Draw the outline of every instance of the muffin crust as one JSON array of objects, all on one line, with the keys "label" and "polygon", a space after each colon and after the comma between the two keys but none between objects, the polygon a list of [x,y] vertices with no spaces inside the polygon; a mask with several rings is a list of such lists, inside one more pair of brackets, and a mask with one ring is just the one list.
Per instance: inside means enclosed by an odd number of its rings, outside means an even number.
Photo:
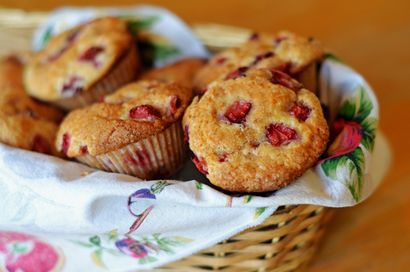
[{"label": "muffin crust", "polygon": [[162,131],[181,118],[192,97],[192,91],[186,87],[173,83],[165,83],[154,80],[142,80],[125,86],[120,89],[111,95],[106,97],[103,103],[97,103],[87,107],[70,112],[61,125],[58,134],[56,144],[57,149],[61,150],[69,157],[75,157],[83,155],[87,153],[94,156],[116,150],[130,144]]},{"label": "muffin crust", "polygon": [[39,99],[47,101],[52,101],[61,98],[71,97],[80,92],[87,91],[95,84],[104,77],[129,50],[134,46],[132,37],[128,30],[125,22],[119,19],[112,17],[103,17],[68,30],[52,38],[43,50],[37,53],[27,67],[24,74],[26,87],[29,94]]},{"label": "muffin crust", "polygon": [[212,83],[201,99],[196,98],[188,108],[183,119],[183,124],[190,148],[195,154],[194,161],[200,171],[206,174],[211,183],[223,189],[236,192],[260,192],[276,190],[287,185],[300,176],[315,163],[326,147],[329,135],[327,124],[324,118],[320,103],[316,96],[286,74],[279,71],[272,71],[266,70],[252,70],[245,74],[228,80],[219,80]]}]

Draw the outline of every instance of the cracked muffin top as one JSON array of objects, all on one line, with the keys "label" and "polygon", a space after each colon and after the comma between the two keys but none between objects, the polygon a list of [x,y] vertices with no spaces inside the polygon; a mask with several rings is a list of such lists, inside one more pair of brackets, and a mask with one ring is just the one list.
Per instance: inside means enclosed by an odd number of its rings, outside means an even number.
[{"label": "cracked muffin top", "polygon": [[68,30],[51,38],[43,50],[37,53],[27,67],[24,74],[26,88],[29,94],[39,99],[49,101],[55,100],[61,97],[70,97],[81,91],[86,91],[106,75],[115,64],[134,46],[132,35],[128,32],[126,22],[122,20],[112,17],[102,17]]},{"label": "cracked muffin top", "polygon": [[111,95],[106,96],[103,103],[97,103],[87,107],[70,112],[61,125],[57,136],[56,147],[69,157],[74,157],[83,155],[87,152],[93,156],[106,153],[123,147],[160,132],[181,118],[192,97],[192,91],[188,88],[175,83],[166,83],[154,80],[144,80],[126,85]]},{"label": "cracked muffin top", "polygon": [[312,38],[306,38],[287,31],[282,31],[275,35],[261,34],[254,33],[247,42],[236,48],[230,48],[215,55],[209,60],[208,64],[199,71],[194,80],[194,84],[195,88],[198,93],[204,93],[211,82],[215,80],[234,77],[237,73],[247,70],[259,69],[263,68],[279,70],[295,76],[312,63],[322,57],[324,52],[320,43],[316,40]]},{"label": "cracked muffin top", "polygon": [[260,192],[276,190],[287,185],[301,175],[315,163],[326,147],[329,135],[328,127],[318,98],[298,82],[281,71],[265,69],[261,70],[253,70],[226,80],[219,80],[212,83],[201,99],[195,98],[193,102],[188,108],[183,119],[184,130],[191,149],[195,155],[193,160],[199,170],[207,176],[211,183],[225,190],[236,192]]},{"label": "cracked muffin top", "polygon": [[19,57],[15,56],[10,56],[0,60],[0,142],[13,146],[25,149],[49,154],[58,155],[54,147],[55,136],[58,128],[58,123],[63,117],[62,113],[56,109],[38,102],[30,98],[25,92],[22,81],[23,65]]}]

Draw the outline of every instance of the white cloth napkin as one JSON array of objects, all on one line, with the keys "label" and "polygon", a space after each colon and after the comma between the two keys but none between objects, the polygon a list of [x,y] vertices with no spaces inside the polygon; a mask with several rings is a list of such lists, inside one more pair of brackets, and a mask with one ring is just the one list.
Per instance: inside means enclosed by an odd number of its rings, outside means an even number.
[{"label": "white cloth napkin", "polygon": [[[288,187],[266,195],[227,195],[197,181],[203,179],[191,162],[187,162],[184,168],[174,180],[140,181],[134,177],[95,170],[81,164],[19,149],[0,144],[0,268],[30,271],[30,265],[48,271],[57,267],[66,271],[128,271],[157,267],[192,254],[217,243],[247,228],[261,223],[281,205],[302,204],[313,204],[331,207],[343,207],[355,205],[372,194],[386,173],[390,160],[390,152],[382,134],[378,133],[375,141],[378,116],[378,103],[371,89],[361,76],[330,54],[321,65],[320,80],[321,99],[328,108],[332,122],[343,122],[343,128],[332,144],[327,159],[321,161]],[[168,16],[179,23],[164,25],[166,32],[176,31],[173,27],[177,25],[187,29],[174,15]],[[199,43],[188,29],[189,40]],[[181,48],[179,57],[186,55]],[[170,13],[160,9],[161,15]],[[69,15],[73,10],[63,10]],[[50,19],[45,25],[50,26]],[[54,14],[50,18],[59,17]]]}]

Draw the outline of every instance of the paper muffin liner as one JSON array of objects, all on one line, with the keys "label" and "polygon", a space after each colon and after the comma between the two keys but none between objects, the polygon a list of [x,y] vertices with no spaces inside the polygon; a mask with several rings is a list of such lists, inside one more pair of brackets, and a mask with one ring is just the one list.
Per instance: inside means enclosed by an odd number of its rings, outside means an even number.
[{"label": "paper muffin liner", "polygon": [[132,175],[143,179],[147,179],[168,177],[177,172],[182,166],[184,162],[186,153],[186,148],[183,139],[183,133],[181,123],[179,120],[158,134],[146,138],[135,143],[129,144],[117,150],[95,156],[88,154],[75,158],[79,161],[92,167],[107,171]]},{"label": "paper muffin liner", "polygon": [[105,76],[94,84],[91,88],[87,90],[68,98],[63,98],[53,101],[54,104],[66,110],[72,110],[76,108],[80,108],[96,102],[102,101],[103,97],[113,92],[122,86],[132,81],[136,78],[136,74],[138,70],[139,63],[137,51],[135,46],[131,46],[129,50],[125,53]]}]

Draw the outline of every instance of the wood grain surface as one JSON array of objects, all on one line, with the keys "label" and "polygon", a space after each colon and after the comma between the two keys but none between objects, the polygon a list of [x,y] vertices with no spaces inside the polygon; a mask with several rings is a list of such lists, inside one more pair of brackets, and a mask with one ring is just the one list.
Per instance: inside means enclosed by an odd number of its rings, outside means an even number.
[{"label": "wood grain surface", "polygon": [[[381,128],[385,133],[393,150],[394,161],[391,169],[383,184],[373,196],[364,203],[352,208],[337,209],[334,219],[330,225],[319,253],[309,268],[310,272],[329,271],[410,271],[410,87],[410,1],[355,1],[351,0],[339,1],[318,0],[314,1],[278,1],[274,0],[232,1],[211,0],[203,1],[158,1],[144,1],[144,2],[163,6],[173,11],[189,23],[198,23],[211,22],[241,26],[263,31],[276,31],[282,29],[288,29],[302,34],[316,36],[330,49],[365,76],[377,93],[381,109]],[[86,3],[80,0],[65,1],[59,0],[45,0],[41,1],[25,0],[0,0],[0,6],[26,9],[31,11],[38,10],[49,10],[62,5],[124,5],[137,4],[141,1],[121,0],[91,0]]]}]

